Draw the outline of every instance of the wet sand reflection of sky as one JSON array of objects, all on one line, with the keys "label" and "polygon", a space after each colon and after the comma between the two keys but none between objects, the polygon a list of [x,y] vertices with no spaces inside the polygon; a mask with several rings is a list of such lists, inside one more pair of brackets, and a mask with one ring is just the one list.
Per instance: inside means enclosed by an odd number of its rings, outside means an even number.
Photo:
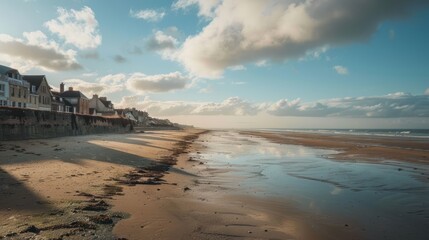
[{"label": "wet sand reflection of sky", "polygon": [[209,169],[223,169],[227,171],[207,171],[208,175],[215,180],[229,186],[235,191],[254,196],[273,197],[279,197],[293,203],[304,212],[318,213],[322,216],[335,216],[357,222],[371,237],[398,239],[405,237],[409,239],[418,239],[422,236],[428,236],[429,203],[429,185],[423,175],[429,171],[428,166],[408,163],[392,162],[385,164],[376,164],[345,161],[337,161],[322,157],[336,152],[335,151],[309,148],[302,146],[275,144],[259,138],[241,135],[234,132],[213,133],[206,145],[208,149],[200,155]]}]

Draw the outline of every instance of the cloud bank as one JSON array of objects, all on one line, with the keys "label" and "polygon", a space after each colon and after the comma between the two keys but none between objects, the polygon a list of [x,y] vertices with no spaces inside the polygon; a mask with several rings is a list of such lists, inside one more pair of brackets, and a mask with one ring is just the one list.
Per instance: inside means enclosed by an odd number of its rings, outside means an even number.
[{"label": "cloud bank", "polygon": [[215,78],[221,76],[224,70],[229,67],[265,60],[278,61],[302,57],[307,53],[328,46],[332,46],[367,40],[377,29],[380,23],[386,20],[404,17],[421,5],[428,3],[424,0],[358,0],[322,0],[318,1],[308,0],[281,1],[277,0],[216,1],[188,0],[180,0],[173,4],[173,8],[186,8],[195,4],[199,6],[199,15],[209,17],[210,21],[206,27],[196,35],[188,37],[179,51],[178,59],[190,72],[198,76]]},{"label": "cloud bank", "polygon": [[147,111],[151,114],[158,116],[191,115],[213,115],[236,116],[251,116],[263,113],[275,116],[296,117],[326,117],[367,118],[396,118],[419,117],[429,117],[429,95],[414,95],[403,93],[395,93],[382,96],[366,97],[343,98],[324,100],[311,103],[302,103],[300,99],[290,100],[282,99],[274,103],[254,103],[235,97],[229,98],[221,102],[194,102],[172,101],[163,102],[159,101],[154,101],[148,98],[140,101],[138,96],[124,97],[118,106],[127,107],[133,106]]},{"label": "cloud bank", "polygon": [[9,35],[4,34],[0,34],[0,60],[7,62],[11,66],[18,69],[23,72],[25,72],[33,68],[38,67],[47,71],[60,71],[81,69],[83,67],[76,61],[76,51],[72,50],[65,50],[60,48],[59,44],[51,40],[48,40],[47,36],[41,31],[36,31],[32,32],[24,32],[23,34],[24,38],[15,38]]},{"label": "cloud bank", "polygon": [[191,79],[179,72],[171,72],[173,73],[154,75],[146,75],[142,73],[135,73],[131,75],[127,82],[127,89],[134,92],[141,93],[148,93],[153,92],[151,93],[162,92],[167,92],[184,88],[190,83]]}]

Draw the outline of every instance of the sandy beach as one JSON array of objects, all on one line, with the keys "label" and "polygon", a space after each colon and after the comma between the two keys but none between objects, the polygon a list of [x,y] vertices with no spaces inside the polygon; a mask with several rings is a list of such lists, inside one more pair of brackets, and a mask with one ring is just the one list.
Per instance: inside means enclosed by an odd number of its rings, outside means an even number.
[{"label": "sandy beach", "polygon": [[[228,154],[228,164],[218,165],[213,162],[222,151],[214,147],[226,139],[239,139],[233,144],[226,142],[228,146],[243,150],[247,142],[254,150],[263,142],[271,152],[273,147],[291,146],[282,144],[301,145],[313,148],[329,149],[329,154],[322,154],[325,159],[317,160],[330,162],[339,159],[351,161],[381,163],[385,160],[394,160],[398,163],[418,164],[411,174],[419,174],[419,181],[427,181],[428,142],[417,140],[400,140],[392,138],[378,138],[346,136],[327,136],[296,133],[288,134],[257,132],[222,132],[191,129],[180,131],[148,131],[143,133],[95,135],[49,139],[0,142],[0,238],[11,239],[23,239],[37,236],[42,239],[271,239],[366,239],[365,231],[358,223],[334,214],[324,215],[319,213],[301,209],[296,199],[283,196],[270,196],[256,184],[246,185],[246,178],[235,172],[233,165],[235,150]],[[336,187],[346,192],[348,182]],[[420,206],[423,216],[427,215],[427,206]],[[219,145],[226,152],[230,151],[227,147]],[[274,142],[272,147],[264,139]],[[405,165],[403,173],[409,171]],[[419,239],[417,235],[408,239]]]}]

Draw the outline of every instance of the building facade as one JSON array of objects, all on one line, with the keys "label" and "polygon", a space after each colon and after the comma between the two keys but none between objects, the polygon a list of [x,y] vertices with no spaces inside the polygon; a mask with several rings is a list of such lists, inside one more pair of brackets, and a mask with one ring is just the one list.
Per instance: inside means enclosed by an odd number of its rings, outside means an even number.
[{"label": "building facade", "polygon": [[104,115],[114,115],[115,113],[113,106],[113,105],[110,100],[109,102],[106,97],[99,97],[99,96],[95,94],[89,102],[90,114],[95,115],[101,116]]},{"label": "building facade", "polygon": [[0,77],[0,106],[8,106],[9,96],[9,84],[7,80],[6,82],[6,79],[2,74]]},{"label": "building facade", "polygon": [[[29,96],[29,92],[30,84],[22,79],[22,75],[15,69],[10,68],[2,65],[0,65],[0,74],[3,82],[7,82],[9,86],[9,90],[7,99],[5,105],[3,100],[2,104],[5,106],[24,108],[27,108]],[[5,89],[3,92],[7,97]],[[6,84],[4,84],[4,88],[6,88]]]},{"label": "building facade", "polygon": [[84,114],[89,115],[89,100],[84,94],[79,91],[74,91],[72,87],[71,88],[70,86],[68,91],[64,91],[64,85],[65,84],[61,83],[60,88],[60,95],[61,97],[69,102],[73,108],[72,111],[74,113]]},{"label": "building facade", "polygon": [[30,98],[29,103],[31,108],[34,108],[40,110],[47,111],[51,111],[52,98],[53,96],[51,92],[50,87],[45,76],[46,75],[23,75],[23,80],[24,80],[30,83]]}]

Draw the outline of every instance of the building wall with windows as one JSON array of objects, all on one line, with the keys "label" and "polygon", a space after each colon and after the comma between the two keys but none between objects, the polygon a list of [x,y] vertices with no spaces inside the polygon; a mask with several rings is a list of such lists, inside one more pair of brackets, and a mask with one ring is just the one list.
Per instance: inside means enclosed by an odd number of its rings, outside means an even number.
[{"label": "building wall with windows", "polygon": [[31,107],[40,110],[47,111],[51,111],[51,107],[52,101],[53,96],[50,90],[50,87],[45,76],[46,75],[23,75],[22,78],[30,84],[30,92],[32,95],[30,99]]},{"label": "building wall with windows", "polygon": [[9,83],[5,80],[3,76],[0,76],[0,106],[8,106],[9,96]]},{"label": "building wall with windows", "polygon": [[9,84],[9,106],[13,107],[26,108],[27,108],[29,96],[29,83],[23,80],[18,79],[9,77],[7,77]]}]

